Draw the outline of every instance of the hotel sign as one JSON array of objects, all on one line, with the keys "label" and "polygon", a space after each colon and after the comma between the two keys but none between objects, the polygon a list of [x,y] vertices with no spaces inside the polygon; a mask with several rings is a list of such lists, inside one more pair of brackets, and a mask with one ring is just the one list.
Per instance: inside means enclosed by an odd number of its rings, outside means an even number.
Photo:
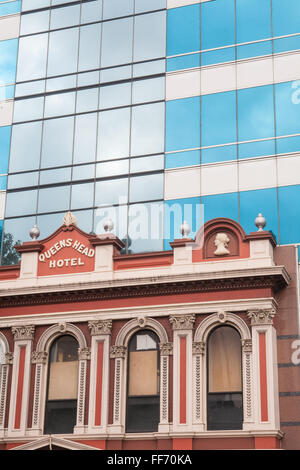
[{"label": "hotel sign", "polygon": [[68,224],[64,223],[59,229],[47,238],[38,242],[41,247],[38,257],[38,276],[66,274],[84,272],[90,272],[94,270],[95,258],[95,248],[91,242],[95,236],[85,233],[74,224]]}]

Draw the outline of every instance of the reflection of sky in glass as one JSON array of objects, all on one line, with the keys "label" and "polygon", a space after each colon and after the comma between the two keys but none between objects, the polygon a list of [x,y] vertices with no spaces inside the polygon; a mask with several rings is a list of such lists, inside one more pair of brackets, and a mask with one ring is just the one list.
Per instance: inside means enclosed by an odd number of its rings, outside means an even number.
[{"label": "reflection of sky in glass", "polygon": [[273,92],[273,88],[272,84],[267,86],[263,86],[240,90],[238,92],[238,137],[239,141],[249,140],[270,137],[274,136],[274,113]]},{"label": "reflection of sky in glass", "polygon": [[276,113],[276,117],[277,135],[284,135],[300,133],[300,80],[296,80],[298,81],[276,84],[275,87]]},{"label": "reflection of sky in glass", "polygon": [[223,46],[230,45],[235,43],[235,0],[216,0],[218,1],[203,3],[201,6],[201,49],[208,49]]},{"label": "reflection of sky in glass", "polygon": [[12,39],[5,41],[0,41],[0,84],[10,83],[15,83],[16,66],[18,45],[18,39]]},{"label": "reflection of sky in glass", "polygon": [[236,4],[237,12],[237,43],[254,41],[260,39],[270,38],[272,36],[271,29],[271,0],[237,0]]},{"label": "reflection of sky in glass", "polygon": [[201,136],[202,140],[201,145],[203,146],[216,145],[225,143],[236,142],[236,93],[232,91],[230,92],[222,93],[203,96],[201,100],[202,124],[202,132]]},{"label": "reflection of sky in glass", "polygon": [[3,3],[1,4],[0,2],[0,16],[2,16],[17,13],[20,11],[21,5],[21,0],[15,0],[17,1]]},{"label": "reflection of sky in glass", "polygon": [[273,20],[274,36],[278,36],[296,33],[300,32],[300,26],[299,22],[300,12],[300,4],[299,0],[273,0],[272,4]]}]

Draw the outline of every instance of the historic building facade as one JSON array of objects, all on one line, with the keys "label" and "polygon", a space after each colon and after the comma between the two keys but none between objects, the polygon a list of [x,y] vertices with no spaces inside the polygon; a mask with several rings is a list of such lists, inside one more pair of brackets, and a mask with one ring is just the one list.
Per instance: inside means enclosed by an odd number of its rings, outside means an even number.
[{"label": "historic building facade", "polygon": [[181,225],[182,237],[171,243],[171,250],[141,254],[120,254],[124,245],[111,231],[112,223],[105,223],[106,230],[101,236],[82,232],[71,213],[67,213],[61,226],[49,237],[38,241],[39,232],[36,227],[31,230],[32,240],[16,247],[21,256],[21,264],[2,267],[0,273],[0,449],[105,449],[109,450],[168,449],[299,449],[299,429],[290,422],[299,421],[299,367],[287,367],[296,361],[299,334],[298,281],[296,247],[277,247],[273,235],[257,222],[259,231],[247,234],[237,222],[224,218],[209,220],[194,238],[188,238],[188,227]]}]

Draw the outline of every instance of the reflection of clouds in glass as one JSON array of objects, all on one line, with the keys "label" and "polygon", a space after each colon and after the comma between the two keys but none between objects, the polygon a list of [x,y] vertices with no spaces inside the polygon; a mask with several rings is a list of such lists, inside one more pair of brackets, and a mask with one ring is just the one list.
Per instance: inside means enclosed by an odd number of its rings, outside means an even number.
[{"label": "reflection of clouds in glass", "polygon": [[20,38],[19,43],[18,67],[17,74],[17,81],[30,80],[44,76],[46,71],[47,47],[48,34],[42,34],[38,35]]},{"label": "reflection of clouds in glass", "polygon": [[[298,81],[292,82],[288,82],[277,84],[275,85],[276,115],[277,135],[287,135],[300,133],[300,81],[296,80]],[[296,102],[299,101],[299,104]]]},{"label": "reflection of clouds in glass", "polygon": [[34,123],[29,123],[18,125],[14,125],[12,129],[11,156],[10,154],[10,166],[9,170],[10,172],[34,169],[39,167],[40,151],[42,122],[36,122]]},{"label": "reflection of clouds in glass", "polygon": [[249,140],[270,137],[274,136],[274,115],[273,92],[272,84],[267,86],[265,86],[248,89],[238,91],[238,137],[239,141]]},{"label": "reflection of clouds in glass", "polygon": [[130,109],[128,108],[108,111],[99,114],[99,120],[98,147],[98,156],[97,160],[105,160],[111,158],[116,158],[129,155],[129,141],[130,119]]},{"label": "reflection of clouds in glass", "polygon": [[0,80],[5,83],[13,83],[15,80],[16,65],[17,59],[18,39],[11,39],[13,40],[0,41]]},{"label": "reflection of clouds in glass", "polygon": [[50,167],[71,164],[72,158],[73,134],[73,124],[74,118],[72,117],[58,119],[48,120],[44,122],[44,127],[42,151],[42,167]]},{"label": "reflection of clouds in glass", "polygon": [[76,72],[77,67],[78,47],[79,28],[73,28],[50,33],[48,63],[48,75],[58,75],[60,74]]},{"label": "reflection of clouds in glass", "polygon": [[292,82],[292,88],[297,90],[293,92],[292,95],[291,100],[292,98],[292,103],[297,105],[300,104],[300,80],[299,80]]},{"label": "reflection of clouds in glass", "polygon": [[132,155],[158,153],[163,151],[164,141],[164,103],[157,103],[149,105],[139,106],[133,108],[132,120],[131,151]]}]

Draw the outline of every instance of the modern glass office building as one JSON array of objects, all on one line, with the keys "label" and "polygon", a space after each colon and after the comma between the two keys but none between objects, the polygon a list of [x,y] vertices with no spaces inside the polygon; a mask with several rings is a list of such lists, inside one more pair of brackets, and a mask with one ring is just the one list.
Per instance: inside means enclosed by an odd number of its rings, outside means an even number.
[{"label": "modern glass office building", "polygon": [[135,252],[169,250],[169,241],[179,237],[179,224],[185,219],[191,226],[191,236],[195,235],[201,223],[216,217],[228,217],[240,223],[246,232],[255,231],[254,218],[261,212],[279,244],[300,244],[300,0],[30,0],[16,1],[0,0],[0,190],[2,241],[2,265],[16,261],[11,247],[15,242],[29,240],[29,229],[37,223],[43,239],[56,228],[59,215],[71,210],[77,217],[79,226],[86,231],[100,233],[104,218],[112,217],[119,238],[127,241],[127,251]]}]

